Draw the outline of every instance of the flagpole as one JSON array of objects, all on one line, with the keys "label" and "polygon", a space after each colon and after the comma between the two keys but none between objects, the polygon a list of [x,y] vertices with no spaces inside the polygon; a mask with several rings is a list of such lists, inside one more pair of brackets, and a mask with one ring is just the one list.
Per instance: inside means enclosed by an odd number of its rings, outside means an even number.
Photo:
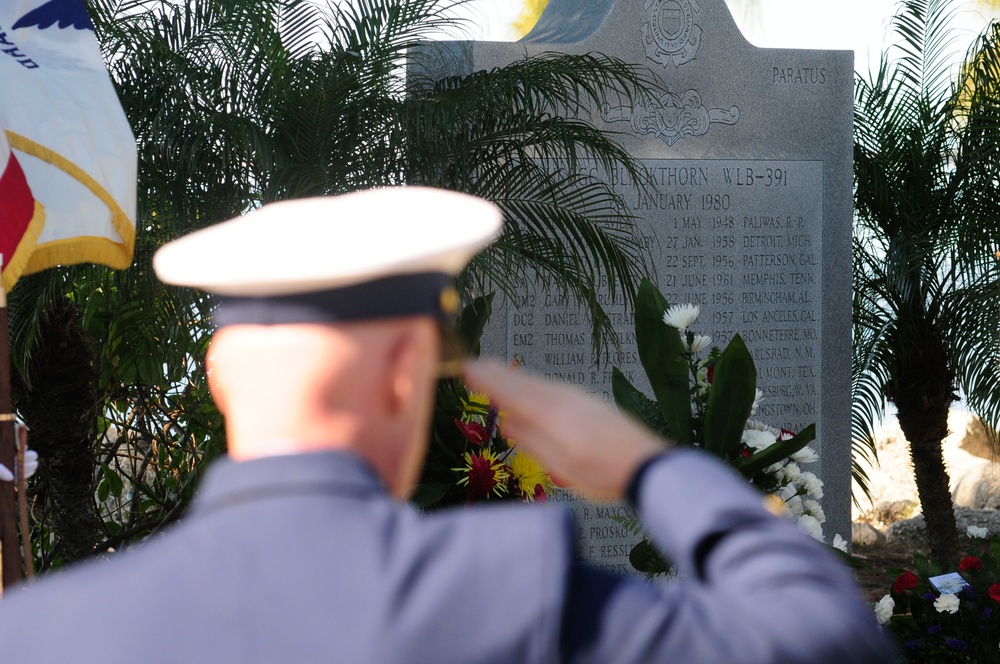
[{"label": "flagpole", "polygon": [[[11,469],[17,468],[15,449],[14,419],[11,394],[7,296],[6,291],[0,283],[0,463]],[[0,482],[0,562],[0,569],[2,569],[2,587],[9,587],[23,579],[22,564],[17,533],[17,516],[15,500],[15,482]],[[2,257],[0,257],[0,270],[2,270]]]}]

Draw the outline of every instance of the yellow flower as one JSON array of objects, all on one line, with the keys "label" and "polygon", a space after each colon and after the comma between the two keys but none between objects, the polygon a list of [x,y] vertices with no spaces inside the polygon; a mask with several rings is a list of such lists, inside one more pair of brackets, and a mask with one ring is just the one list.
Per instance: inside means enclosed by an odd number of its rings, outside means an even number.
[{"label": "yellow flower", "polygon": [[545,499],[544,497],[551,494],[555,486],[545,469],[535,458],[528,454],[519,450],[515,450],[508,461],[511,475],[515,481],[517,489],[528,502],[533,501],[537,498]]},{"label": "yellow flower", "polygon": [[469,392],[469,400],[462,398],[462,406],[463,404],[461,419],[466,422],[473,420],[475,418],[486,417],[489,413],[490,403],[489,396],[483,392]]}]

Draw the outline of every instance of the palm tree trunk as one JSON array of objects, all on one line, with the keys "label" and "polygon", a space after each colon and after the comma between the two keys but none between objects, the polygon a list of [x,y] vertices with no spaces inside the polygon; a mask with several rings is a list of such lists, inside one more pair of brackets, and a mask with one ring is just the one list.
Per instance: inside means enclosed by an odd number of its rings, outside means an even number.
[{"label": "palm tree trunk", "polygon": [[949,477],[943,461],[942,442],[948,433],[948,416],[950,405],[956,398],[954,392],[954,372],[950,365],[949,356],[933,324],[927,323],[922,335],[918,336],[920,343],[909,346],[910,352],[896,358],[895,374],[888,388],[888,397],[897,407],[899,424],[908,442],[920,501],[925,520],[932,559],[948,569],[957,561],[957,529],[949,485]]},{"label": "palm tree trunk", "polygon": [[82,327],[78,307],[67,299],[62,299],[43,314],[33,357],[30,386],[20,385],[17,407],[30,430],[29,443],[38,453],[41,462],[35,482],[35,493],[50,502],[51,528],[55,535],[55,546],[63,563],[69,563],[92,555],[99,536],[99,525],[94,510],[95,433],[98,410],[96,360],[93,343]]}]

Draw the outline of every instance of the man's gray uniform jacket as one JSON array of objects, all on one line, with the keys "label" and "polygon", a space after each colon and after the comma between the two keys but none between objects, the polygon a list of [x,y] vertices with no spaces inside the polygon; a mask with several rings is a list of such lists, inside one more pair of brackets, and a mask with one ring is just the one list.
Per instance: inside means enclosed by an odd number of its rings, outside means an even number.
[{"label": "man's gray uniform jacket", "polygon": [[658,459],[643,473],[637,489],[638,511],[651,534],[680,569],[680,579],[660,587],[590,569],[574,558],[574,522],[562,509],[513,506],[454,510],[426,517],[389,497],[369,468],[352,454],[330,453],[277,457],[241,463],[222,460],[213,465],[189,514],[180,524],[131,553],[70,569],[29,589],[10,592],[0,604],[0,659],[3,663],[314,662],[383,664],[544,662],[647,663],[887,662],[893,659],[867,607],[857,597],[847,569],[789,523],[771,516],[762,507],[760,496],[727,469],[695,452],[677,451]]}]

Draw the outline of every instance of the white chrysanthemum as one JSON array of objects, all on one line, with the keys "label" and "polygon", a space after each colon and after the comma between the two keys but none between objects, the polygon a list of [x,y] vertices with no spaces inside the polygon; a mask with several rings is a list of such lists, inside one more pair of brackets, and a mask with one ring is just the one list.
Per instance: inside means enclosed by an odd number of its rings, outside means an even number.
[{"label": "white chrysanthemum", "polygon": [[891,596],[887,594],[874,606],[874,611],[878,624],[883,625],[889,622],[895,607],[895,603]]},{"label": "white chrysanthemum", "polygon": [[815,474],[808,472],[802,472],[800,480],[807,493],[812,497],[816,499],[821,499],[823,496],[823,483]]},{"label": "white chrysanthemum", "polygon": [[802,516],[805,512],[803,501],[798,495],[792,495],[784,501],[790,513],[796,518]]},{"label": "white chrysanthemum", "polygon": [[[838,532],[834,537],[832,544],[833,548],[835,548],[845,553],[848,553],[848,543]],[[885,597],[889,597],[888,595]]]},{"label": "white chrysanthemum", "polygon": [[797,497],[798,487],[793,484],[790,484],[783,487],[778,493],[778,497],[782,499],[786,504],[795,497]]},{"label": "white chrysanthemum", "polygon": [[819,502],[808,498],[803,500],[804,512],[814,517],[822,523],[825,523],[825,514]]},{"label": "white chrysanthemum", "polygon": [[983,527],[979,527],[974,525],[967,526],[967,536],[971,538],[980,539],[986,538],[988,536],[988,532],[987,528]]},{"label": "white chrysanthemum", "polygon": [[711,344],[712,338],[705,335],[695,335],[692,342],[688,345],[687,334],[680,332],[682,344],[686,352],[694,354],[703,350]]},{"label": "white chrysanthemum", "polygon": [[792,462],[787,462],[776,474],[779,482],[786,483],[795,483],[800,482],[802,476],[802,472],[799,466]]},{"label": "white chrysanthemum", "polygon": [[744,430],[742,438],[743,442],[749,447],[755,450],[760,450],[765,449],[775,443],[776,439],[770,432],[754,430]]},{"label": "white chrysanthemum", "polygon": [[810,446],[805,446],[800,450],[791,455],[791,459],[799,463],[812,463],[818,461],[819,458],[816,452]]},{"label": "white chrysanthemum", "polygon": [[700,306],[689,304],[678,305],[670,306],[664,314],[663,319],[664,323],[681,331],[686,331],[696,320],[700,312]]},{"label": "white chrysanthemum", "polygon": [[957,612],[959,608],[960,601],[957,595],[953,594],[943,594],[934,601],[934,608],[940,613],[948,613],[953,614]]},{"label": "white chrysanthemum", "polygon": [[765,474],[773,476],[777,474],[781,469],[784,465],[784,462],[779,462],[769,466],[764,470]]},{"label": "white chrysanthemum", "polygon": [[771,434],[776,440],[780,434],[780,430],[770,426],[763,422],[756,420],[748,419],[745,426],[745,430],[765,431]]},{"label": "white chrysanthemum", "polygon": [[758,407],[760,403],[764,397],[763,392],[759,389],[755,389],[755,395],[751,410],[751,415],[755,415],[757,411]]},{"label": "white chrysanthemum", "polygon": [[818,519],[808,514],[804,514],[799,516],[796,522],[800,529],[808,535],[822,542],[823,540],[822,526]]}]

